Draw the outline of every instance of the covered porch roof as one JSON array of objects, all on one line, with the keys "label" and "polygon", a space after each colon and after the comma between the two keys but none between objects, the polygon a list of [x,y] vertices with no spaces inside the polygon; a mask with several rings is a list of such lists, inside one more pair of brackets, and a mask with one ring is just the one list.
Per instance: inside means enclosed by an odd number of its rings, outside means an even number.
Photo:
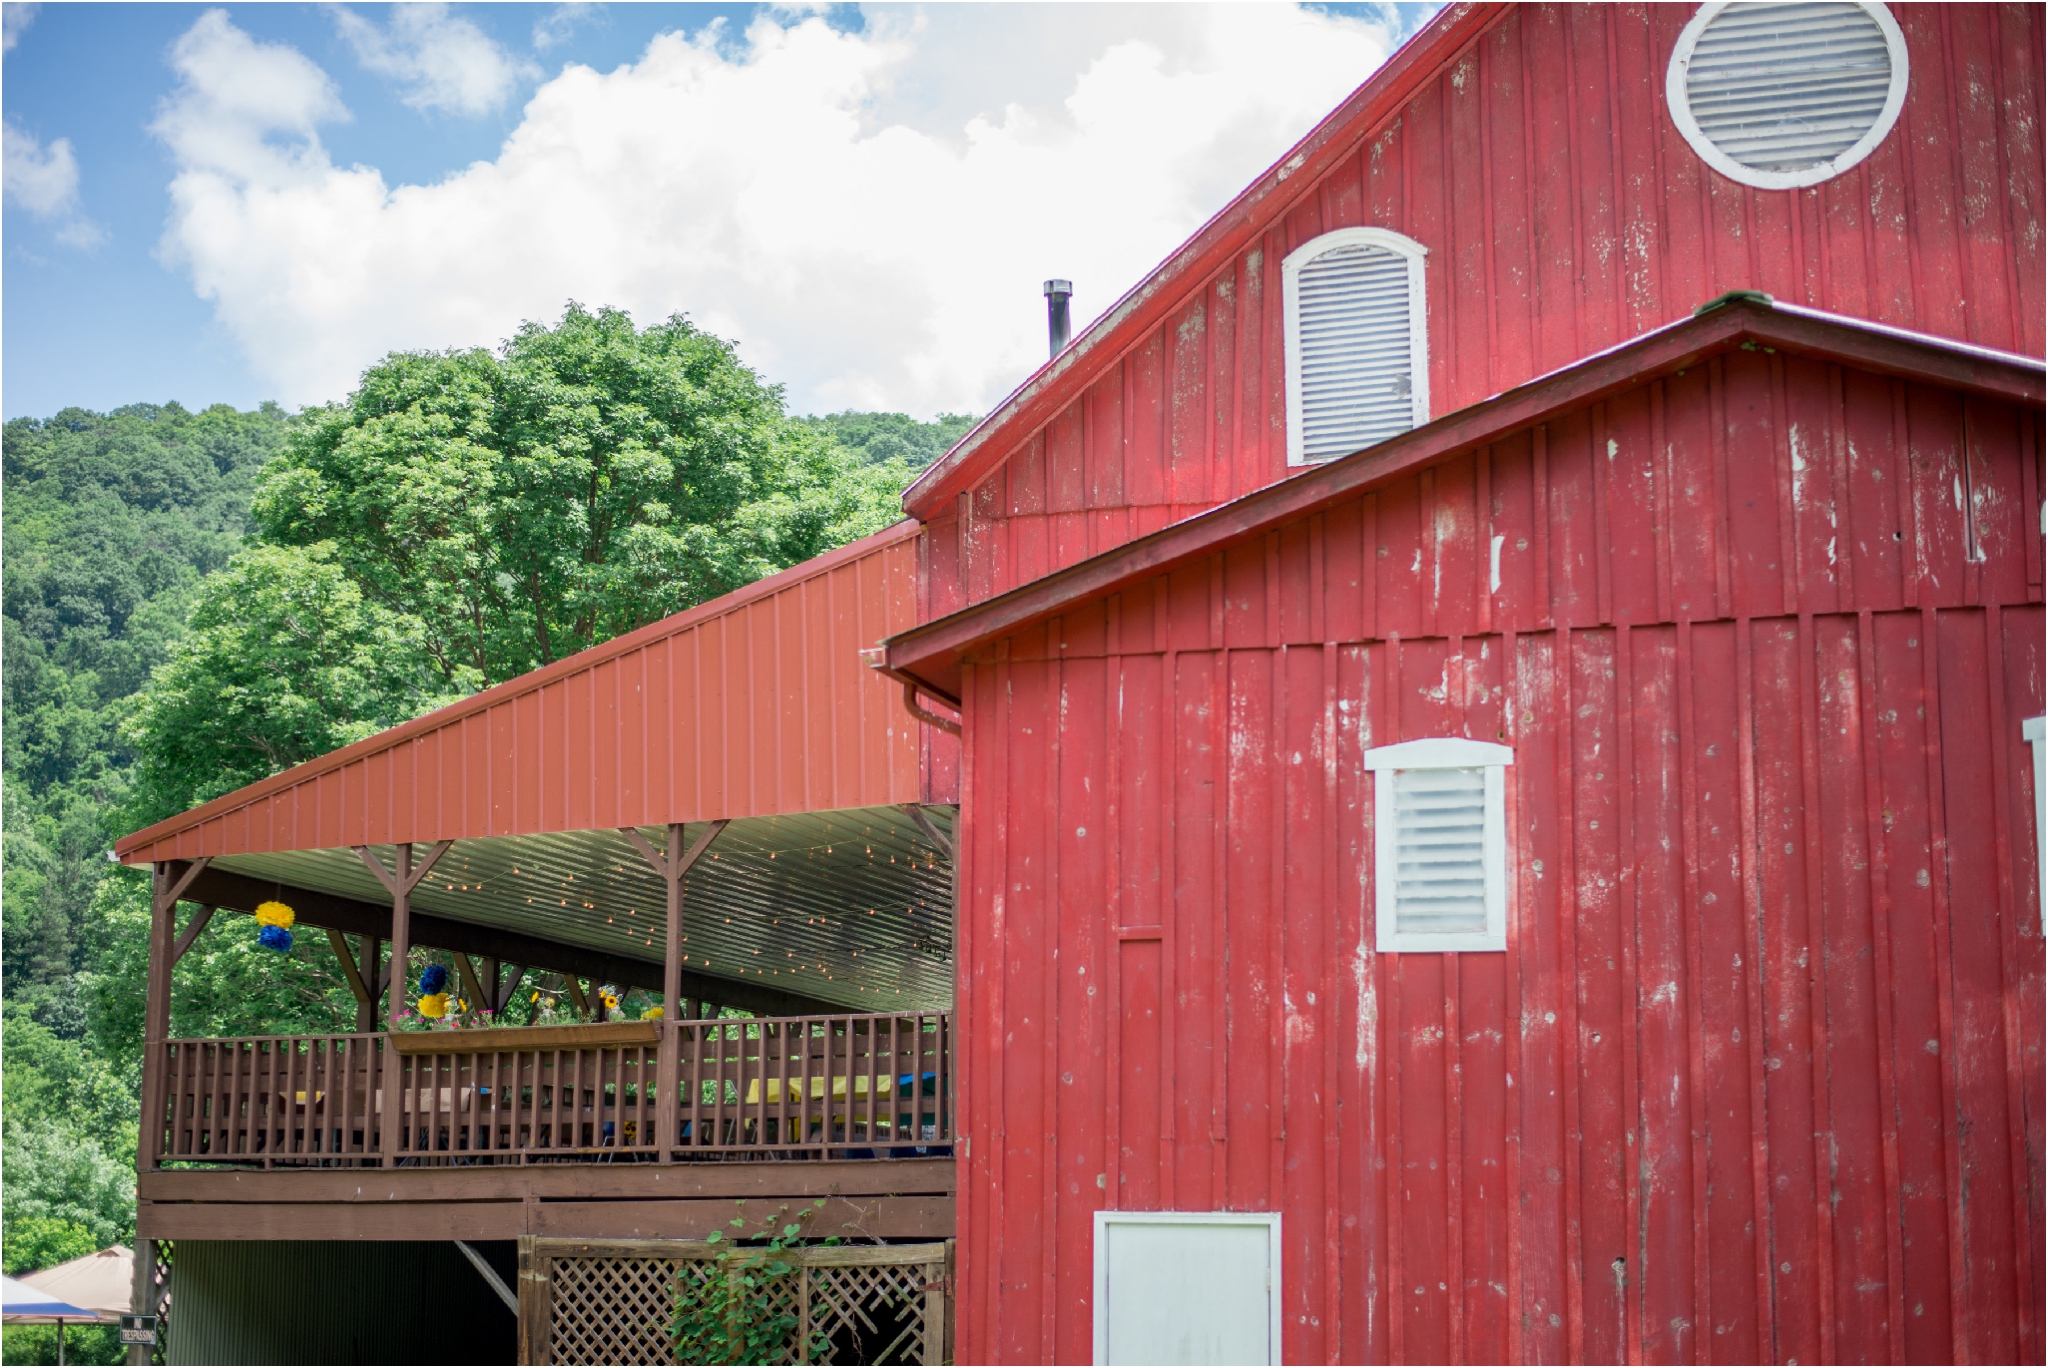
[{"label": "covered porch roof", "polygon": [[[726,824],[684,879],[682,963],[688,995],[760,1012],[934,1010],[952,1005],[952,808],[876,807],[739,819]],[[663,881],[622,829],[457,839],[412,892],[412,943],[651,989],[661,987],[666,951]],[[244,911],[273,896],[293,906],[302,924],[362,935],[389,936],[390,896],[351,846],[215,856],[184,894],[186,900]],[[666,830],[649,827],[640,832],[657,849],[667,843]],[[708,823],[685,826],[691,844],[711,829]],[[390,850],[371,848],[390,867]]]},{"label": "covered porch roof", "polygon": [[[291,905],[302,924],[649,989],[665,985],[667,883],[634,840],[678,856],[718,824],[717,839],[682,879],[681,969],[685,996],[758,1012],[938,1010],[952,1000],[952,794],[931,775],[951,773],[956,738],[911,717],[898,686],[867,667],[861,652],[917,621],[917,524],[905,522],[712,601],[216,799],[116,842],[115,859],[166,867],[171,890],[197,860],[206,862],[175,899],[246,912],[272,896]],[[393,846],[412,845],[420,857],[446,844],[407,899],[406,930],[393,927],[393,892],[365,862],[396,868]]]}]

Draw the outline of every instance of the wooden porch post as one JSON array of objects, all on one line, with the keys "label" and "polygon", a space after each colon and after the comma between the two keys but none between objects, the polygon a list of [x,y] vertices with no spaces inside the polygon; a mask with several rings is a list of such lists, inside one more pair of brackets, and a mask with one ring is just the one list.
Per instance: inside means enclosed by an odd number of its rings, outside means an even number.
[{"label": "wooden porch post", "polygon": [[382,990],[379,982],[382,939],[372,935],[360,936],[359,954],[360,958],[359,972],[369,996],[358,1003],[355,1027],[357,1033],[366,1034],[376,1030],[377,1006]]},{"label": "wooden porch post", "polygon": [[[131,1308],[135,1315],[155,1315],[159,1304],[156,1294],[155,1271],[157,1241],[145,1238],[135,1240],[131,1295]],[[154,1351],[150,1345],[129,1345],[123,1358],[126,1364],[147,1367],[152,1361]],[[165,1328],[159,1324],[158,1331],[161,1340]]]},{"label": "wooden porch post", "polygon": [[397,876],[390,889],[393,900],[391,936],[391,983],[386,1008],[387,1030],[397,1031],[400,1014],[404,1011],[409,988],[410,902],[413,844],[408,842],[397,845]]},{"label": "wooden porch post", "polygon": [[379,859],[365,846],[353,847],[361,861],[386,887],[392,898],[390,992],[386,1010],[387,1029],[395,1030],[400,1013],[404,1011],[409,985],[408,961],[410,950],[410,893],[453,844],[452,839],[437,842],[416,868],[413,863],[414,844],[410,842],[397,844],[397,873],[387,870]]},{"label": "wooden porch post", "polygon": [[657,1144],[664,1153],[679,1145],[681,1054],[684,1028],[680,1024],[684,1003],[682,995],[683,879],[727,824],[727,819],[712,822],[685,854],[682,850],[684,823],[668,823],[665,852],[656,852],[635,827],[620,830],[650,862],[664,883],[666,906],[663,991],[663,1016],[658,1071],[660,1119]]},{"label": "wooden porch post", "polygon": [[663,984],[663,1017],[658,1061],[659,1119],[657,1131],[664,1158],[681,1145],[681,1060],[685,1028],[681,1023],[681,950],[683,927],[682,861],[676,857],[682,846],[684,826],[673,822],[668,828],[666,847],[669,857],[661,867],[665,889],[665,930]]},{"label": "wooden porch post", "polygon": [[164,1047],[169,1037],[173,967],[176,959],[176,906],[181,897],[210,861],[202,856],[177,871],[175,862],[155,862],[152,871],[152,912],[145,1003],[144,1085],[137,1161],[139,1170],[157,1169],[162,1151],[165,1105]]}]

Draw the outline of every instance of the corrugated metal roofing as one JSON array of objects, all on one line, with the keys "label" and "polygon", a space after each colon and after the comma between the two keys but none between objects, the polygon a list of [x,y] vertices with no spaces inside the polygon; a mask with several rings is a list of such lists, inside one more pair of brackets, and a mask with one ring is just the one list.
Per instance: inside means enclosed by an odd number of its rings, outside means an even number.
[{"label": "corrugated metal roofing", "polygon": [[[952,1004],[952,866],[901,808],[882,807],[744,819],[729,823],[685,880],[684,966],[701,974],[753,980],[859,1010],[906,1008],[940,1010]],[[666,955],[663,889],[652,868],[620,831],[610,829],[458,840],[413,893],[417,911],[602,951],[634,955],[659,965]],[[388,906],[389,896],[350,848],[245,854],[217,858],[213,867],[285,885]],[[934,807],[926,815],[942,833],[952,831],[953,812]],[[668,842],[664,829],[642,832],[658,850]],[[690,841],[704,828],[686,829]]]},{"label": "corrugated metal roofing", "polygon": [[917,621],[917,527],[908,521],[713,601],[222,797],[116,842],[117,858],[129,862],[599,829],[951,800],[927,791],[922,753],[954,746],[948,735],[924,736],[902,707],[900,688],[866,669],[859,652]]}]

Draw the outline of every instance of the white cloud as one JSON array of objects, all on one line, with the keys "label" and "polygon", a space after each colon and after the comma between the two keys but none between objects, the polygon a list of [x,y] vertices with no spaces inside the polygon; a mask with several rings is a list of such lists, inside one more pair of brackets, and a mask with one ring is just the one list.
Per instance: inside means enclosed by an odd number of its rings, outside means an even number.
[{"label": "white cloud", "polygon": [[[336,398],[385,350],[495,343],[527,318],[554,319],[567,299],[626,307],[645,323],[679,311],[740,344],[749,363],[788,386],[793,409],[985,409],[1044,359],[1043,278],[1075,279],[1077,324],[1101,312],[1377,67],[1393,44],[1381,26],[1282,6],[1143,6],[1125,10],[964,6],[872,13],[864,34],[837,32],[817,16],[760,17],[746,31],[657,36],[638,62],[606,74],[573,64],[538,89],[499,154],[430,185],[388,186],[375,167],[331,165],[313,125],[342,114],[323,75],[295,53],[255,43],[211,12],[178,45],[181,85],[157,125],[178,165],[164,245],[281,398],[292,404]],[[243,99],[243,62],[267,72],[270,97]]]},{"label": "white cloud", "polygon": [[60,137],[47,146],[9,120],[0,126],[0,185],[4,185],[4,198],[26,210],[37,219],[54,222],[56,239],[74,247],[90,247],[104,239],[104,231],[81,214],[79,195],[80,173],[70,141]]},{"label": "white cloud", "polygon": [[591,3],[562,3],[551,6],[533,25],[532,44],[536,51],[544,51],[568,40],[577,28],[595,16],[601,6]]},{"label": "white cloud", "polygon": [[11,52],[18,43],[21,35],[33,23],[40,5],[32,0],[9,0],[0,7],[0,52]]},{"label": "white cloud", "polygon": [[182,82],[150,128],[169,146],[180,172],[171,186],[175,200],[180,186],[192,181],[218,181],[252,187],[319,186],[334,171],[316,132],[321,124],[349,119],[334,84],[318,66],[288,45],[258,42],[232,24],[224,10],[209,10],[172,46],[171,63]]},{"label": "white cloud", "polygon": [[517,62],[470,20],[451,16],[445,4],[424,2],[393,5],[389,28],[381,28],[344,7],[333,10],[337,28],[364,67],[399,81],[406,89],[404,102],[420,110],[442,110],[469,116],[485,115],[502,107],[522,78],[537,73]]}]

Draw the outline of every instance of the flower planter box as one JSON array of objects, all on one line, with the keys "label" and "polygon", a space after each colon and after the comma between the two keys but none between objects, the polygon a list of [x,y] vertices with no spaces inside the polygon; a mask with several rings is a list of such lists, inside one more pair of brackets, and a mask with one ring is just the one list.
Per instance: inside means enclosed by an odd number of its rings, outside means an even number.
[{"label": "flower planter box", "polygon": [[576,1049],[658,1043],[660,1023],[655,1021],[616,1022],[530,1027],[484,1027],[391,1033],[388,1038],[392,1048],[401,1054],[456,1054],[527,1050]]}]

